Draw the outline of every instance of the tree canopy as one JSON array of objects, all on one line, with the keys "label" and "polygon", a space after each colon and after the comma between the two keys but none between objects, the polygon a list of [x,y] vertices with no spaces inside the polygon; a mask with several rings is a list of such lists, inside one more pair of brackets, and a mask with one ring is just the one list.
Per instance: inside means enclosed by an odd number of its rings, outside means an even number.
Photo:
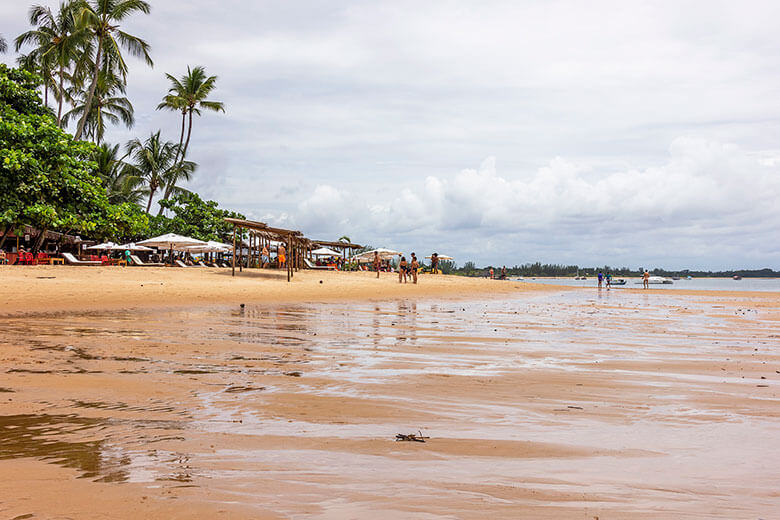
[{"label": "tree canopy", "polygon": [[96,167],[94,145],[74,139],[58,127],[51,110],[44,106],[36,89],[41,80],[32,74],[0,64],[0,224],[4,227],[29,224],[42,230],[57,229],[63,231],[84,233],[94,237],[117,237],[136,236],[148,229],[148,220],[136,204],[110,204],[102,180],[94,174]]}]

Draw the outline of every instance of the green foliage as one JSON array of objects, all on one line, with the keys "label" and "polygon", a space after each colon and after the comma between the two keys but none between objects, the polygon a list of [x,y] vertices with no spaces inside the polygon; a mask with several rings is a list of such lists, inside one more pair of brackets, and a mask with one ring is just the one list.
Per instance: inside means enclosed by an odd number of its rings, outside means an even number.
[{"label": "green foliage", "polygon": [[233,226],[224,221],[225,217],[244,219],[244,215],[220,209],[215,201],[203,201],[198,194],[190,192],[181,192],[166,200],[160,201],[161,205],[173,215],[170,219],[164,216],[150,217],[150,234],[154,236],[167,233],[176,233],[206,241],[210,240],[227,241],[231,239],[233,231]]},{"label": "green foliage", "polygon": [[95,176],[94,145],[77,141],[58,127],[53,117],[43,105],[35,88],[40,82],[35,76],[0,64],[0,225],[16,225],[27,223],[39,228],[72,231],[97,238],[131,236],[142,232],[148,228],[148,221],[135,204],[110,205],[105,189],[99,177]]}]

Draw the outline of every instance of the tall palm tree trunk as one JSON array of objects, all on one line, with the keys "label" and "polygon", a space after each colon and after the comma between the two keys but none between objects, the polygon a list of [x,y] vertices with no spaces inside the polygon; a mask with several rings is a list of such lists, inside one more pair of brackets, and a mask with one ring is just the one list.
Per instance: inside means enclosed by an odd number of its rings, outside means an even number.
[{"label": "tall palm tree trunk", "polygon": [[61,63],[59,71],[60,76],[59,77],[59,97],[58,104],[57,123],[58,127],[62,128],[61,122],[61,118],[63,102],[64,93],[63,92],[63,80],[64,68]]},{"label": "tall palm tree trunk", "polygon": [[150,190],[150,194],[147,205],[146,212],[148,214],[150,214],[150,210],[152,202],[153,197],[154,195],[154,191],[152,190]]},{"label": "tall palm tree trunk", "polygon": [[75,140],[80,140],[84,130],[94,96],[97,85],[100,68],[100,64],[102,55],[103,37],[102,34],[98,41],[98,46],[93,73],[92,82],[85,102],[84,113],[78,125],[76,133],[74,137]]},{"label": "tall palm tree trunk", "polygon": [[188,111],[189,113],[189,118],[187,136],[181,156],[181,162],[185,159],[188,147],[190,141],[192,125],[192,117],[193,109],[191,106]]},{"label": "tall palm tree trunk", "polygon": [[[181,129],[179,146],[177,150],[175,158],[173,164],[177,164],[181,153],[183,141],[184,141],[185,126],[186,110],[182,112],[182,122]],[[162,200],[168,200],[174,188],[173,184],[166,186],[164,194]],[[161,216],[165,209],[161,206],[158,212],[157,216]],[[182,153],[181,158],[182,163],[185,157]]]}]

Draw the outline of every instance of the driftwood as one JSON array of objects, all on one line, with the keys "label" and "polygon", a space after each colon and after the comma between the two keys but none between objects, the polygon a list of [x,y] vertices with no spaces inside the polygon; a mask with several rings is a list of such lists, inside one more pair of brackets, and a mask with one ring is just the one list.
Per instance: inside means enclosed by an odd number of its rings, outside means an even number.
[{"label": "driftwood", "polygon": [[424,436],[422,435],[421,431],[417,430],[419,435],[415,434],[397,434],[395,440],[398,441],[421,442],[424,443],[426,439],[430,439],[430,437]]}]

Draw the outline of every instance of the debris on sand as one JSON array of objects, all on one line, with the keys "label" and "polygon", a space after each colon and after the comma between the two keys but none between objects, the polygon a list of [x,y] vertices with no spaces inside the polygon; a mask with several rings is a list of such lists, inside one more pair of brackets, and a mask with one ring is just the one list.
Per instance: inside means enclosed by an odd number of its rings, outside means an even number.
[{"label": "debris on sand", "polygon": [[424,436],[419,430],[417,434],[397,434],[395,440],[398,441],[421,442],[422,443],[426,442],[426,439],[430,439],[430,437]]}]

